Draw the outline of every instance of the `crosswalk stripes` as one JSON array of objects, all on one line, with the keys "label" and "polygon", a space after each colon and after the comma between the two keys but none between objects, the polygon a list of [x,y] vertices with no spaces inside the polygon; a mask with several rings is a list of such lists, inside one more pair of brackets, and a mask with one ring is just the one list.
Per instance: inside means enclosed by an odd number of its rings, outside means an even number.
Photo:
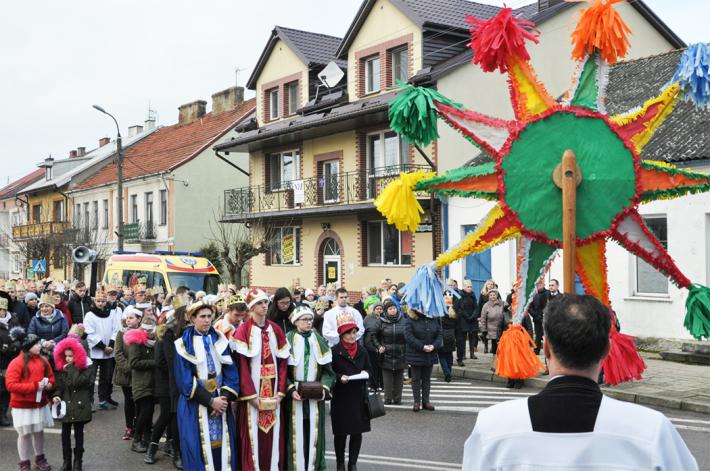
[{"label": "crosswalk stripes", "polygon": [[[438,411],[476,413],[483,409],[504,401],[529,397],[536,393],[506,388],[501,386],[474,386],[471,382],[455,380],[448,383],[432,377],[432,383],[430,397],[432,403]],[[401,405],[386,405],[385,407],[391,409],[411,409],[414,403],[412,390],[411,386],[405,385],[403,391],[403,399]]]}]

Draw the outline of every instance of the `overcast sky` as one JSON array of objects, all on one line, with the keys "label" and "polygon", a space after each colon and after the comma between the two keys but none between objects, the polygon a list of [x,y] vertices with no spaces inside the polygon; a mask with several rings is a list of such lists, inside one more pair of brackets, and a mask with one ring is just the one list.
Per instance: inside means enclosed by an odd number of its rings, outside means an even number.
[{"label": "overcast sky", "polygon": [[[115,137],[115,127],[111,119],[90,108],[96,102],[115,115],[125,136],[127,127],[145,121],[149,107],[157,111],[160,125],[177,122],[177,106],[198,99],[210,100],[211,94],[235,84],[235,68],[244,69],[238,73],[238,85],[244,85],[275,24],[342,37],[355,14],[362,0],[266,0],[250,1],[228,0],[38,0],[16,2],[6,5],[0,18],[0,95],[2,102],[0,113],[0,186],[35,169],[35,165],[50,154],[56,159],[67,157],[70,150],[80,146],[95,149],[101,136]],[[648,5],[686,42],[710,41],[707,22],[710,17],[710,2],[695,0],[645,0]],[[531,2],[527,0],[508,0],[507,5],[517,7]],[[502,4],[493,0],[484,3]]]}]

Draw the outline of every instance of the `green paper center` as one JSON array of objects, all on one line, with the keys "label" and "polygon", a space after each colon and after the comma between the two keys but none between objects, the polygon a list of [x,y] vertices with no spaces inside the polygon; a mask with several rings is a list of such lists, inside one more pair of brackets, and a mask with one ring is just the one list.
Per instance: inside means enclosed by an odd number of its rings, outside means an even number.
[{"label": "green paper center", "polygon": [[580,117],[568,111],[561,111],[528,124],[513,143],[508,154],[503,158],[502,165],[506,204],[517,213],[522,224],[527,230],[544,234],[551,241],[562,241],[562,191],[553,182],[552,173],[561,162],[564,152],[568,149],[573,150],[582,174],[582,180],[577,189],[577,238],[584,239],[609,229],[615,217],[631,205],[636,191],[634,160],[633,154],[603,119],[596,117]]}]

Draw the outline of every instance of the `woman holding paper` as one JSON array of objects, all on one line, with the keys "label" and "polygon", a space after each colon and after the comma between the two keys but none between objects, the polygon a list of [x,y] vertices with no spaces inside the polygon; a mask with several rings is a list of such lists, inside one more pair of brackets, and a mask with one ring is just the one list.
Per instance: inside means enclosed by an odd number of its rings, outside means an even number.
[{"label": "woman holding paper", "polygon": [[348,312],[343,312],[337,316],[338,333],[341,341],[332,348],[332,364],[336,377],[336,382],[333,388],[333,397],[331,401],[331,418],[334,437],[334,444],[338,471],[345,471],[345,448],[347,436],[350,436],[347,471],[357,471],[356,465],[362,441],[362,433],[370,431],[370,421],[367,410],[367,381],[369,377],[370,366],[367,353],[357,342],[358,327],[355,321]]},{"label": "woman holding paper", "polygon": [[21,328],[17,327],[11,330],[11,336],[21,344],[22,353],[11,361],[6,372],[6,386],[11,395],[10,400],[14,427],[18,434],[18,441],[19,467],[20,471],[30,471],[32,465],[30,460],[33,450],[35,466],[41,471],[48,471],[52,468],[47,462],[44,453],[44,427],[50,427],[54,424],[48,404],[47,391],[53,390],[55,378],[50,365],[46,358],[40,356],[41,346],[41,339],[36,335],[27,333]]}]

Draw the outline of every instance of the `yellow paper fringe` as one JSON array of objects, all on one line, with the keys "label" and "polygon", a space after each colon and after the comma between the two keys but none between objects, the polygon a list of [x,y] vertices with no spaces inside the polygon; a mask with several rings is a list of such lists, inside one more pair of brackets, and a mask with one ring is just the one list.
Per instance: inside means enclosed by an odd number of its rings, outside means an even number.
[{"label": "yellow paper fringe", "polygon": [[414,187],[421,181],[432,178],[436,176],[436,172],[427,172],[421,170],[411,173],[401,173],[399,178],[387,185],[380,195],[376,198],[374,203],[379,212],[386,217],[388,224],[393,224],[400,231],[416,231],[421,219],[421,215],[424,211],[418,200],[414,191]]},{"label": "yellow paper fringe", "polygon": [[520,98],[519,111],[528,119],[549,109],[555,104],[553,99],[537,78],[529,63],[518,60],[513,60],[510,69],[511,85],[517,89]]},{"label": "yellow paper fringe", "polygon": [[658,128],[672,112],[681,97],[680,88],[679,84],[675,83],[665,88],[659,96],[650,99],[639,109],[623,115],[617,115],[610,117],[610,120],[620,126],[624,126],[644,117],[650,107],[656,104],[660,104],[660,109],[658,113],[643,126],[645,130],[638,133],[630,139],[639,154],[650,140]]},{"label": "yellow paper fringe", "polygon": [[503,242],[509,239],[520,235],[519,227],[513,226],[506,228],[500,236],[494,239],[488,240],[483,238],[494,225],[496,221],[505,215],[502,209],[496,205],[488,214],[475,231],[470,233],[460,244],[437,257],[435,267],[439,269],[447,265],[472,253],[480,252]]}]

